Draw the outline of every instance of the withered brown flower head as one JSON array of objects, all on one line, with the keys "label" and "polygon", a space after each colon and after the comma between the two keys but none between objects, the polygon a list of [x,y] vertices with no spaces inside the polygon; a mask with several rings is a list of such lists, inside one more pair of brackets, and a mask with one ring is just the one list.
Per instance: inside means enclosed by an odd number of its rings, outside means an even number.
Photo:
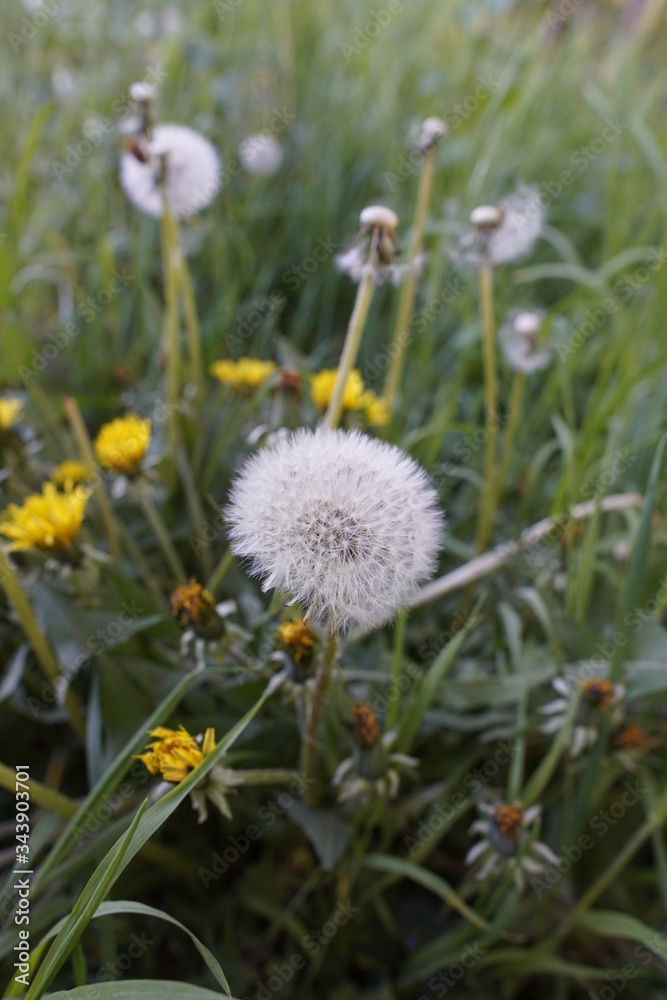
[{"label": "withered brown flower head", "polygon": [[613,686],[609,680],[593,678],[582,682],[582,690],[586,699],[591,703],[601,708],[606,708],[611,701],[614,695],[614,690]]},{"label": "withered brown flower head", "polygon": [[170,610],[181,628],[192,628],[199,637],[212,639],[221,636],[224,630],[224,624],[217,612],[214,596],[193,578],[189,582],[178,586],[170,596]]},{"label": "withered brown flower head", "polygon": [[524,811],[520,806],[516,805],[502,805],[497,808],[493,815],[493,823],[502,836],[508,838],[513,838],[521,827],[523,819]]},{"label": "withered brown flower head", "polygon": [[375,714],[369,703],[365,703],[355,702],[352,707],[354,723],[354,733],[355,739],[360,746],[368,748],[374,745],[377,741],[380,735],[380,727]]}]

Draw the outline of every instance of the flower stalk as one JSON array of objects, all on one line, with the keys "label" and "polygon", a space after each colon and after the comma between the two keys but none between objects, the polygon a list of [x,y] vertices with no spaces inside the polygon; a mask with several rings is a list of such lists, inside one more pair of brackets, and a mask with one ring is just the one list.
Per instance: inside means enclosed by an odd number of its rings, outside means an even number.
[{"label": "flower stalk", "polygon": [[186,578],[185,568],[172,542],[167,529],[150,495],[148,485],[144,480],[138,479],[135,483],[135,494],[142,509],[154,533],[164,557],[174,577],[183,582]]},{"label": "flower stalk", "polygon": [[405,362],[418,281],[418,269],[416,265],[423,246],[427,220],[432,197],[436,169],[437,151],[437,142],[432,142],[424,154],[418,189],[407,270],[399,300],[390,354],[391,358],[384,389],[384,396],[389,412],[389,420],[393,416]]},{"label": "flower stalk", "polygon": [[163,260],[163,276],[165,292],[164,335],[164,348],[166,355],[166,391],[168,411],[168,433],[170,445],[175,448],[178,441],[178,407],[180,388],[180,320],[178,294],[180,279],[179,257],[180,251],[176,219],[170,213],[166,197],[163,192],[163,212],[161,218],[161,225]]},{"label": "flower stalk", "polygon": [[73,397],[67,396],[63,398],[63,407],[83,460],[90,468],[99,470],[95,488],[95,494],[97,498],[101,515],[105,525],[112,557],[116,560],[120,560],[121,552],[118,531],[110,499],[94,453],[93,447],[76,401]]},{"label": "flower stalk", "polygon": [[479,271],[480,281],[480,306],[481,310],[485,408],[485,434],[486,440],[484,470],[484,480],[478,524],[475,550],[477,555],[485,551],[492,529],[496,506],[497,487],[496,480],[496,456],[498,433],[498,387],[495,325],[493,295],[493,269],[489,262],[482,264]]},{"label": "flower stalk", "polygon": [[498,485],[499,491],[502,492],[505,486],[515,438],[519,423],[526,381],[526,373],[518,369],[515,373],[510,397],[506,428],[502,447]]},{"label": "flower stalk", "polygon": [[329,689],[334,667],[337,649],[337,632],[328,632],[315,680],[315,685],[309,704],[302,747],[302,770],[305,786],[305,800],[307,804],[314,805],[318,798],[319,787],[316,783],[319,757],[319,740],[327,694]]},{"label": "flower stalk", "polygon": [[372,271],[375,264],[377,255],[376,240],[372,241],[367,263],[367,267],[359,284],[352,314],[350,318],[343,350],[334,387],[325,416],[325,425],[334,430],[339,425],[342,413],[345,388],[348,377],[355,365],[374,291],[375,281]]}]

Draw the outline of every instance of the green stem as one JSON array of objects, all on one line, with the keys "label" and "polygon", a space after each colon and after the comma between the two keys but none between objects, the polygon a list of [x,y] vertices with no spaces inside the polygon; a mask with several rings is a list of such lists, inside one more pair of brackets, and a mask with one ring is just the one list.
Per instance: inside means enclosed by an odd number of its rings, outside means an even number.
[{"label": "green stem", "polygon": [[392,730],[398,719],[400,704],[400,680],[402,672],[406,625],[408,613],[407,609],[403,609],[399,614],[396,622],[394,638],[394,646],[392,666],[391,691],[393,697],[390,697],[390,701],[386,719],[386,731]]},{"label": "green stem", "polygon": [[80,453],[86,464],[97,472],[95,488],[95,493],[102,518],[104,522],[109,541],[111,555],[116,560],[121,559],[121,550],[118,534],[118,527],[116,523],[110,499],[104,481],[102,472],[96,461],[93,447],[76,401],[73,397],[65,396],[63,400],[63,407],[78,445]]},{"label": "green stem", "polygon": [[657,830],[667,822],[667,791],[663,791],[653,806],[651,813],[642,825],[622,848],[618,851],[613,860],[584,894],[580,898],[556,932],[556,938],[559,940],[568,933],[578,917],[592,906],[595,901],[599,898],[619,875],[645,842]]},{"label": "green stem", "polygon": [[496,505],[496,491],[495,472],[498,429],[498,390],[493,293],[493,270],[490,264],[483,264],[480,268],[480,299],[482,326],[485,408],[485,429],[486,443],[484,469],[484,480],[476,542],[476,555],[485,551],[492,529]]},{"label": "green stem", "polygon": [[150,495],[148,485],[145,481],[138,479],[135,483],[135,494],[154,533],[166,561],[176,579],[183,583],[186,578],[186,573],[182,562],[172,542],[167,529]]},{"label": "green stem", "polygon": [[[14,608],[21,625],[48,680],[56,692],[66,680],[59,667],[56,658],[46,637],[40,628],[27,598],[22,589],[18,580],[4,551],[0,547],[0,583]],[[85,720],[77,700],[71,689],[67,687],[65,692],[64,703],[73,726],[79,736],[85,741],[86,729]]]},{"label": "green stem", "polygon": [[436,169],[437,143],[433,142],[424,156],[417,197],[410,249],[408,257],[408,269],[401,290],[390,353],[391,358],[384,389],[384,397],[388,406],[390,419],[394,411],[405,362],[407,350],[410,339],[410,327],[413,313],[418,281],[416,261],[423,247],[427,219],[431,202]]},{"label": "green stem", "polygon": [[521,371],[516,371],[514,378],[509,404],[508,416],[502,448],[499,479],[499,489],[502,493],[506,482],[513,446],[520,419],[522,404],[526,381],[526,374]]},{"label": "green stem", "polygon": [[176,221],[170,213],[166,199],[163,194],[163,212],[161,218],[161,225],[163,260],[163,276],[165,292],[164,335],[164,349],[166,356],[166,370],[168,418],[168,434],[170,446],[175,449],[178,441],[178,407],[180,388],[180,324],[178,294],[180,275],[178,233]]},{"label": "green stem", "polygon": [[375,286],[372,270],[375,263],[376,254],[375,243],[373,243],[368,259],[366,272],[360,281],[352,314],[350,318],[343,350],[340,360],[335,384],[325,417],[325,422],[328,427],[333,429],[338,426],[342,414],[345,386],[349,375],[355,365]]},{"label": "green stem", "polygon": [[233,563],[235,557],[229,548],[221,558],[218,564],[206,582],[206,589],[215,596],[218,588],[224,577]]},{"label": "green stem", "polygon": [[[185,446],[181,442],[177,447],[175,455],[176,463],[180,476],[186,501],[195,531],[205,520],[200,498]],[[200,565],[203,579],[208,577],[212,571],[210,547],[206,545],[199,552]]]},{"label": "green stem", "polygon": [[194,409],[195,426],[200,425],[204,395],[204,367],[202,347],[202,341],[192,280],[185,255],[182,249],[178,224],[174,223],[178,248],[180,289],[182,297],[185,326],[191,365],[191,377],[195,388]]},{"label": "green stem", "polygon": [[302,747],[302,771],[305,783],[305,802],[311,806],[317,802],[319,786],[311,783],[317,776],[319,753],[319,739],[326,699],[333,671],[337,648],[337,633],[329,633],[323,650],[307,715],[306,726]]}]

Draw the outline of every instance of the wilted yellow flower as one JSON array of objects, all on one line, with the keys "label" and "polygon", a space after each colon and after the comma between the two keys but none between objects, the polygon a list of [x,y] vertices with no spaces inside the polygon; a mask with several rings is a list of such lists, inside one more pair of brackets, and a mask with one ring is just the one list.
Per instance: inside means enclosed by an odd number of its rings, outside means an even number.
[{"label": "wilted yellow flower", "polygon": [[22,550],[33,548],[49,552],[62,548],[68,548],[79,535],[86,507],[91,491],[81,486],[74,487],[68,486],[64,492],[59,492],[53,483],[46,482],[41,493],[28,496],[22,505],[12,504],[0,516],[0,533],[12,541],[11,549]]},{"label": "wilted yellow flower", "polygon": [[135,473],[147,450],[151,435],[150,419],[142,419],[135,415],[129,414],[103,425],[95,441],[95,452],[100,465],[111,471],[131,475]]},{"label": "wilted yellow flower", "polygon": [[256,388],[269,378],[277,368],[275,362],[251,358],[241,358],[237,361],[227,360],[220,360],[212,363],[209,369],[212,375],[224,384],[237,389],[252,389]]},{"label": "wilted yellow flower", "polygon": [[[145,754],[137,755],[152,775],[161,775],[166,782],[181,783],[215,748],[215,733],[213,728],[206,729],[201,745],[181,725],[178,731],[162,727],[149,731],[149,735],[155,738],[154,742],[148,745]],[[189,794],[194,808],[198,812],[199,824],[206,820],[208,813],[207,799],[211,801],[225,817],[231,820],[232,816],[226,797],[234,791],[234,786],[242,783],[243,778],[231,770],[216,764],[204,779],[198,782]]]},{"label": "wilted yellow flower", "polygon": [[192,628],[199,638],[214,639],[221,637],[225,628],[224,622],[218,613],[213,595],[193,578],[188,583],[180,585],[170,594],[170,608],[180,627],[185,629]]},{"label": "wilted yellow flower", "polygon": [[151,774],[156,775],[160,774],[166,781],[177,783],[185,779],[190,772],[196,768],[215,746],[215,735],[213,727],[206,730],[201,747],[181,724],[178,731],[162,727],[149,731],[150,736],[155,737],[155,741],[147,746],[145,753],[137,756],[145,765]]},{"label": "wilted yellow flower", "polygon": [[0,398],[0,430],[8,430],[16,423],[23,406],[22,400],[15,398]]},{"label": "wilted yellow flower", "polygon": [[65,460],[53,469],[50,478],[53,483],[62,488],[66,488],[68,483],[72,486],[85,482],[91,476],[91,470],[88,464],[84,462],[75,460]]},{"label": "wilted yellow flower", "polygon": [[285,646],[294,651],[294,658],[295,662],[299,663],[303,657],[309,655],[315,642],[315,637],[310,627],[298,618],[294,620],[282,623],[277,629],[277,633]]},{"label": "wilted yellow flower", "polygon": [[[311,377],[311,392],[314,403],[320,410],[325,410],[329,404],[333,391],[337,375],[337,369],[325,369]],[[364,393],[364,384],[359,370],[353,369],[347,377],[344,390],[343,401],[343,410],[354,410],[363,406],[362,401]]]},{"label": "wilted yellow flower", "polygon": [[372,390],[366,390],[362,397],[361,402],[364,409],[367,423],[372,426],[381,427],[387,426],[390,418],[390,411],[386,400],[382,397],[377,396]]}]

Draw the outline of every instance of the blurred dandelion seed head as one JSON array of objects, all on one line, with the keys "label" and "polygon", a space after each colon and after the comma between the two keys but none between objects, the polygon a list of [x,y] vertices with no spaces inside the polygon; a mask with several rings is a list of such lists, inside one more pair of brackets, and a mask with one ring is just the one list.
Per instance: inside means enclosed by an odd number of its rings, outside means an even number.
[{"label": "blurred dandelion seed head", "polygon": [[433,574],[441,544],[443,516],[437,505],[437,496],[424,471],[402,450],[358,433],[320,428],[315,431],[300,430],[249,459],[232,487],[227,513],[234,554],[250,561],[250,573],[263,579],[264,590],[277,589],[289,595],[319,621],[334,629],[374,629],[386,623],[411,599],[419,584]]},{"label": "blurred dandelion seed head", "polygon": [[283,149],[276,137],[269,132],[265,131],[247,137],[239,146],[239,158],[242,166],[248,174],[256,176],[267,176],[276,172],[281,166],[283,159]]},{"label": "blurred dandelion seed head", "polygon": [[140,136],[141,156],[129,149],[122,153],[120,171],[121,184],[131,202],[144,213],[159,218],[163,213],[163,193],[171,213],[180,220],[196,214],[208,205],[219,191],[221,184],[221,161],[215,148],[205,137],[185,126],[173,124],[155,125],[149,138]]},{"label": "blurred dandelion seed head", "polygon": [[506,361],[511,369],[529,375],[548,366],[551,360],[551,352],[546,348],[540,346],[539,335],[544,319],[544,312],[539,310],[510,313],[507,323],[500,330],[499,339]]},{"label": "blurred dandelion seed head", "polygon": [[473,228],[463,235],[452,255],[456,261],[465,265],[477,267],[484,265],[498,266],[524,256],[531,251],[543,228],[546,213],[537,189],[522,185],[512,195],[500,202],[498,206],[485,205],[474,208],[470,218]]}]

